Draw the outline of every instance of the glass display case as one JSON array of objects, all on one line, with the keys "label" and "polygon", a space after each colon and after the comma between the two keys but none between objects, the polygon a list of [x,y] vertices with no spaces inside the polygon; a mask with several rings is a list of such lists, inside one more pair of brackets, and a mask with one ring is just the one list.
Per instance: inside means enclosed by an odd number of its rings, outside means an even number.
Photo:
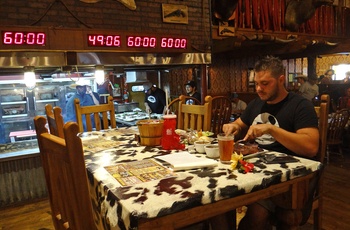
[{"label": "glass display case", "polygon": [[29,106],[28,100],[26,96],[26,89],[23,87],[6,87],[0,90],[1,114],[3,119],[10,119],[20,117],[24,117],[28,116]]},{"label": "glass display case", "polygon": [[[58,79],[60,80],[51,81],[41,80],[37,81],[36,87],[32,90],[28,90],[23,83],[16,82],[10,83],[10,81],[0,81],[0,144],[6,144],[11,142],[24,141],[36,138],[33,121],[34,117],[38,115],[45,115],[45,105],[48,104],[61,107],[63,117],[66,113],[66,102],[76,91],[74,80],[70,78]],[[90,78],[89,80],[93,90],[95,89],[94,80]]]},{"label": "glass display case", "polygon": [[11,137],[11,132],[15,132],[21,130],[31,130],[33,127],[33,122],[31,118],[30,111],[30,107],[28,93],[25,87],[18,86],[14,85],[4,85],[0,91],[0,108],[1,122],[0,131],[1,135],[0,139],[0,143],[5,143],[10,141]]},{"label": "glass display case", "polygon": [[34,89],[33,101],[34,109],[34,115],[45,115],[45,106],[46,104],[50,104],[54,107],[55,106],[59,106],[60,96],[60,92],[62,91],[59,86],[54,86],[56,85],[50,86],[52,85],[48,86],[42,85],[44,86],[39,86]]}]

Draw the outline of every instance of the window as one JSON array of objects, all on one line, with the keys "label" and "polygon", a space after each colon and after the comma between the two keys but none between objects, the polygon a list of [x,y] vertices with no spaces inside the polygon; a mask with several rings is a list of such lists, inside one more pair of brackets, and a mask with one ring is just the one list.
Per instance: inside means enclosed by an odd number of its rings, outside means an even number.
[{"label": "window", "polygon": [[345,73],[349,71],[350,71],[350,65],[348,64],[341,64],[339,65],[333,65],[332,68],[334,70],[335,74],[335,80],[343,80],[345,77]]},{"label": "window", "polygon": [[131,87],[132,92],[144,92],[144,88],[143,85],[135,85]]}]

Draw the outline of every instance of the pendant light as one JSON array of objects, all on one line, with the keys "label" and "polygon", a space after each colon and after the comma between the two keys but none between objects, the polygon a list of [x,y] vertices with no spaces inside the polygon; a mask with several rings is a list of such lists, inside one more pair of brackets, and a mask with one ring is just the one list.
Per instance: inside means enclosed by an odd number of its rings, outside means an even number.
[{"label": "pendant light", "polygon": [[106,80],[105,81],[104,66],[102,65],[97,65],[95,68],[95,80],[97,84],[102,85]]},{"label": "pendant light", "polygon": [[31,90],[35,88],[36,84],[36,78],[34,70],[34,67],[32,66],[25,66],[24,69],[24,82],[27,88]]}]

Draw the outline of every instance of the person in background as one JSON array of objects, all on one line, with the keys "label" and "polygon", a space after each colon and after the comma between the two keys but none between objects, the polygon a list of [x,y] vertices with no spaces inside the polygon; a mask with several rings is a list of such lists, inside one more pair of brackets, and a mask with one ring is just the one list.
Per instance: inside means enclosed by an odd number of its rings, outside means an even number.
[{"label": "person in background", "polygon": [[312,78],[308,79],[307,76],[303,75],[299,75],[295,78],[297,78],[298,83],[300,83],[298,94],[299,94],[311,101],[317,96],[319,95],[319,88],[316,83],[317,79]]},{"label": "person in background", "polygon": [[345,94],[344,96],[340,98],[339,107],[339,109],[350,109],[350,87],[347,87],[346,92],[345,90]]},{"label": "person in background", "polygon": [[[295,93],[286,91],[285,84],[284,67],[282,62],[279,58],[268,56],[256,62],[254,70],[255,74],[254,79],[256,91],[259,97],[250,102],[240,118],[231,123],[224,124],[223,131],[227,135],[232,133],[236,136],[241,136],[245,140],[254,140],[263,148],[267,150],[274,151],[311,158],[315,157],[318,151],[319,142],[318,119],[312,103],[305,98]],[[239,224],[239,229],[270,229],[270,219],[276,211],[276,204],[270,199],[266,199],[249,205],[246,214]],[[213,226],[223,230],[222,226],[227,226],[224,221],[230,221],[222,216],[214,217]],[[220,225],[218,221],[222,222]]]},{"label": "person in background", "polygon": [[[200,92],[199,94],[196,90],[196,85],[194,81],[188,81],[185,85],[185,87],[187,95],[188,96],[196,98],[200,103],[201,101],[201,97]],[[186,102],[186,104],[195,104],[193,100],[189,99]]]},{"label": "person in background", "polygon": [[149,82],[143,84],[144,89],[145,93],[145,102],[146,112],[148,113],[152,113],[163,114],[163,113],[166,109],[166,96],[164,91],[156,86]]},{"label": "person in background", "polygon": [[300,88],[307,80],[307,76],[299,74],[299,76],[298,74],[295,78],[297,79],[297,83],[299,87],[300,90]]},{"label": "person in background", "polygon": [[240,100],[238,94],[235,92],[231,94],[232,113],[232,114],[237,115],[237,114],[239,115],[246,109],[247,105],[244,101]]},{"label": "person in background", "polygon": [[325,76],[326,75],[320,75],[317,81],[318,84],[320,84],[322,80]]},{"label": "person in background", "polygon": [[334,70],[330,69],[326,71],[324,75],[324,76],[320,82],[320,84],[331,84],[333,80],[332,79],[332,78],[334,74]]},{"label": "person in background", "polygon": [[[66,114],[64,120],[65,122],[72,121],[77,122],[74,102],[75,98],[78,98],[81,106],[88,106],[95,105],[95,104],[91,96],[92,95],[87,94],[87,86],[89,86],[89,81],[82,80],[78,80],[74,85],[76,86],[76,93],[72,96],[71,96],[67,102],[66,107]],[[86,130],[86,123],[85,116],[83,116],[83,122],[84,130]]]},{"label": "person in background", "polygon": [[95,92],[92,91],[92,89],[90,85],[86,86],[87,91],[86,92],[86,93],[91,96],[95,105],[99,105],[100,104],[99,99],[99,94]]},{"label": "person in background", "polygon": [[349,71],[345,73],[345,79],[344,77],[343,82],[347,84],[350,83],[350,71]]}]

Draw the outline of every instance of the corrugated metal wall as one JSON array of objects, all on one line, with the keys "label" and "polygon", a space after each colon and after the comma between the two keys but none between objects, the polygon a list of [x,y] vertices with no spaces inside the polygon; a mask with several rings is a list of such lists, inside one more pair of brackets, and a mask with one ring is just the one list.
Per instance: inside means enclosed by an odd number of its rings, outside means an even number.
[{"label": "corrugated metal wall", "polygon": [[41,160],[39,154],[35,154],[22,158],[16,158],[2,159],[0,163],[0,208],[5,206],[9,206],[15,204],[46,197],[48,196],[47,192],[45,179],[43,169],[41,165]]}]

